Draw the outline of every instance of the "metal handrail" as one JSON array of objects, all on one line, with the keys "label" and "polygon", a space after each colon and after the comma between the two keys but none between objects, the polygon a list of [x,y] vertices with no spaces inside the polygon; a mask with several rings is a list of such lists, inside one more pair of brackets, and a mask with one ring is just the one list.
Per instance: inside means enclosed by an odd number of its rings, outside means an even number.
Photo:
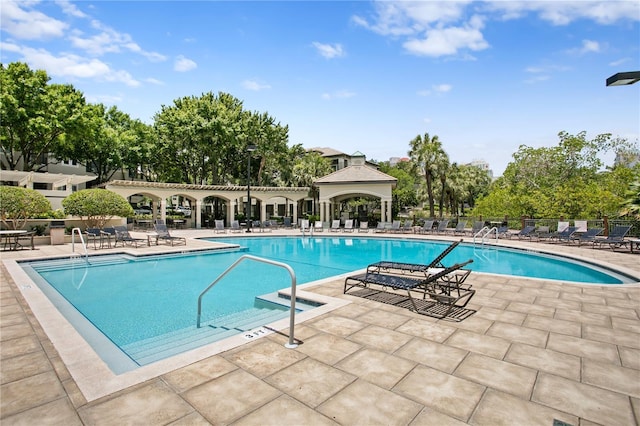
[{"label": "metal handrail", "polygon": [[287,264],[271,260],[250,255],[244,255],[239,258],[209,285],[206,289],[202,291],[198,298],[197,317],[197,328],[200,328],[201,324],[202,301],[203,296],[216,284],[233,269],[240,263],[245,260],[252,260],[284,268],[288,271],[291,277],[290,311],[289,340],[285,347],[290,348],[295,348],[298,346],[295,342],[294,335],[295,311],[296,293],[296,278],[295,273],[291,267]]},{"label": "metal handrail", "polygon": [[[473,235],[473,242],[475,246],[476,238],[485,232],[489,229],[487,226],[485,226]],[[484,239],[484,234],[483,237]]]},{"label": "metal handrail", "polygon": [[493,227],[487,231],[484,235],[483,234],[482,241],[483,245],[485,242],[485,238],[490,234],[495,231],[496,239],[496,244],[498,241],[498,232],[497,227]]},{"label": "metal handrail", "polygon": [[83,237],[81,229],[77,227],[72,229],[72,252],[75,252],[75,238],[76,230],[78,234],[83,247],[86,261],[88,262],[88,253],[86,245]]}]

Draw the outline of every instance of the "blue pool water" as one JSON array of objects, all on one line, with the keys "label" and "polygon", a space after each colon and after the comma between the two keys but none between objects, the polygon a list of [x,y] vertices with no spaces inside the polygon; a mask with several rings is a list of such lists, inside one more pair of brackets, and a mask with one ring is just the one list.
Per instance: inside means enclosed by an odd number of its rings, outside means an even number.
[{"label": "blue pool water", "polygon": [[[309,238],[275,237],[271,238],[216,238],[215,242],[226,242],[241,246],[243,250],[221,252],[213,251],[180,254],[136,257],[121,255],[91,257],[89,265],[77,260],[24,262],[23,266],[36,282],[43,280],[120,348],[180,330],[194,327],[197,314],[197,300],[200,293],[205,288],[244,253],[287,263],[294,269],[299,284],[354,271],[380,260],[428,263],[448,246],[449,242],[367,238]],[[475,271],[588,283],[615,284],[633,281],[628,277],[563,259],[514,250],[482,248],[461,244],[445,260],[447,265],[472,259],[471,269]],[[245,261],[225,277],[203,298],[202,323],[213,323],[229,315],[250,309],[254,306],[256,296],[273,292],[291,285],[288,271],[259,262]]]}]

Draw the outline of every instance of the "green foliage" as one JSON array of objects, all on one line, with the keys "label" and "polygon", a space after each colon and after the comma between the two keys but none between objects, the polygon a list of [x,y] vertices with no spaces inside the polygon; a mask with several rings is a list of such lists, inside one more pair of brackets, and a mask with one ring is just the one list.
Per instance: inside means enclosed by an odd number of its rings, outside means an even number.
[{"label": "green foliage", "polygon": [[387,174],[396,178],[397,180],[396,188],[392,190],[393,201],[392,208],[392,216],[396,217],[398,213],[408,207],[412,207],[418,205],[418,194],[416,188],[416,181],[415,174],[412,169],[407,167],[404,163],[401,162],[394,166],[389,166],[388,163],[381,165],[380,170]]},{"label": "green foliage", "polygon": [[585,131],[574,136],[561,131],[559,146],[534,148],[522,145],[513,156],[514,160],[508,165],[502,178],[494,182],[488,195],[478,200],[472,214],[490,217],[502,216],[517,217],[523,216],[536,217],[597,218],[607,215],[612,216],[618,215],[624,193],[635,173],[624,164],[609,170],[601,171],[603,164],[600,155],[610,150],[634,149],[626,140],[612,139],[610,134],[598,135],[594,140],[587,140]]},{"label": "green foliage", "polygon": [[42,236],[45,234],[46,226],[48,225],[42,224],[40,225],[35,225],[31,226],[30,230],[35,232],[35,235],[38,236]]},{"label": "green foliage", "polygon": [[102,189],[86,189],[71,194],[62,201],[65,213],[69,215],[78,216],[81,218],[86,227],[96,227],[103,228],[107,221],[115,216],[126,217],[130,217],[134,215],[133,209],[125,198],[113,192]]},{"label": "green foliage", "polygon": [[630,184],[628,189],[626,192],[626,197],[622,204],[621,216],[628,216],[640,220],[640,177]]},{"label": "green foliage", "polygon": [[20,229],[24,227],[27,219],[47,212],[51,210],[51,206],[48,200],[39,192],[28,188],[8,186],[0,186],[0,217],[3,223],[7,228],[16,229]]}]

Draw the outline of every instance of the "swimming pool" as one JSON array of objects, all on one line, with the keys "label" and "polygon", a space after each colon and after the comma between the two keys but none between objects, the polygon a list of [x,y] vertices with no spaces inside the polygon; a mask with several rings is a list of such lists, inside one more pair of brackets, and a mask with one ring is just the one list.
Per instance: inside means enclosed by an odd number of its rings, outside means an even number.
[{"label": "swimming pool", "polygon": [[[203,335],[195,328],[197,301],[200,292],[205,288],[243,254],[250,254],[289,264],[295,272],[299,284],[348,273],[382,259],[403,262],[429,262],[451,243],[408,239],[306,237],[240,238],[214,238],[216,242],[240,245],[239,249],[228,251],[213,250],[191,253],[146,256],[112,255],[90,257],[89,264],[78,259],[72,261],[68,259],[22,262],[23,268],[92,345],[101,349],[103,359],[116,372],[127,371],[216,340],[221,336]],[[256,317],[259,310],[269,310],[262,324],[287,316],[287,307],[260,300],[257,296],[273,293],[289,286],[290,280],[287,271],[264,264],[247,262],[235,269],[203,299],[203,325],[215,328],[232,316]],[[600,268],[550,256],[508,249],[482,248],[461,244],[446,259],[446,264],[475,259],[472,267],[474,271],[588,283],[615,284],[635,281],[629,277]],[[244,331],[238,327],[230,326],[222,336]],[[185,345],[181,342],[194,336],[195,342]],[[173,347],[169,342],[177,339],[181,343]]]}]

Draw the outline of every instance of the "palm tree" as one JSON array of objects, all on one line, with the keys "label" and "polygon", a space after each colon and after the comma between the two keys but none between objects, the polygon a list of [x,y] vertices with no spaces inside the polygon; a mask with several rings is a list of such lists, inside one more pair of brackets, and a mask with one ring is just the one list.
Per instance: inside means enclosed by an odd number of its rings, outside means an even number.
[{"label": "palm tree", "polygon": [[310,152],[299,159],[293,167],[293,182],[298,186],[306,186],[310,187],[310,195],[313,199],[313,214],[316,215],[316,208],[317,188],[313,187],[313,182],[318,178],[326,175],[332,172],[331,163],[317,152]]},{"label": "palm tree", "polygon": [[419,135],[410,142],[410,147],[409,156],[421,175],[425,177],[426,188],[429,205],[430,216],[435,217],[434,195],[433,184],[435,179],[440,179],[441,177],[439,170],[443,168],[444,159],[445,157],[448,165],[448,157],[442,146],[437,135],[431,137],[427,132],[423,136]]}]

